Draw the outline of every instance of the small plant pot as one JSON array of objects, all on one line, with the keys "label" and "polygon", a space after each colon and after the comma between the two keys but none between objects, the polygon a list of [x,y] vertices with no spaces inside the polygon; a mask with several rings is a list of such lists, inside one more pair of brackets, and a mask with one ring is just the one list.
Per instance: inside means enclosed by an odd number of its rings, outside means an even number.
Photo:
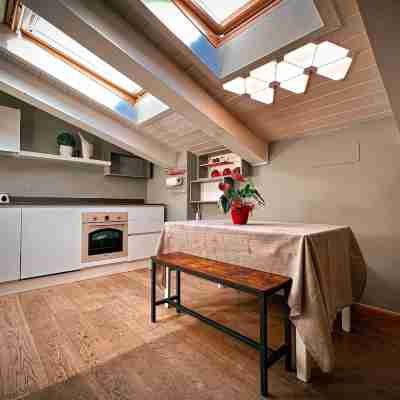
[{"label": "small plant pot", "polygon": [[233,224],[238,225],[243,225],[247,224],[250,211],[251,211],[251,207],[247,206],[244,206],[240,208],[232,208],[231,213],[232,220]]},{"label": "small plant pot", "polygon": [[59,147],[59,153],[61,156],[68,157],[72,157],[73,155],[73,147],[69,146],[61,145]]}]

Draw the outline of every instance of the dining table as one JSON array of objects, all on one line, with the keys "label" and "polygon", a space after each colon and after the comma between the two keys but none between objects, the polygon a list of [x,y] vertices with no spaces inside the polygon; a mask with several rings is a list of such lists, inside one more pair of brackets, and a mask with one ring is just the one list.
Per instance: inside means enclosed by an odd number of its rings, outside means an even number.
[{"label": "dining table", "polygon": [[348,226],[267,221],[252,222],[245,225],[235,225],[226,220],[189,221],[165,222],[158,244],[157,254],[181,252],[241,266],[279,274],[292,278],[292,285],[288,299],[290,310],[290,320],[295,328],[298,377],[304,381],[309,380],[311,368],[311,358],[326,373],[333,371],[335,363],[335,355],[333,341],[333,326],[339,312],[344,310],[348,311],[352,303],[359,301],[365,288],[367,272],[366,263],[352,229]]}]

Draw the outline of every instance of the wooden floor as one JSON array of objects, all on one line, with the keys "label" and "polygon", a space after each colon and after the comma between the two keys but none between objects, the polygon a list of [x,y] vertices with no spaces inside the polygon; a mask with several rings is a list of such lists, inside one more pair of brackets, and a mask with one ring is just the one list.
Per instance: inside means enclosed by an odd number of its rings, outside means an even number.
[{"label": "wooden floor", "polygon": [[[84,281],[0,298],[0,399],[56,400],[179,399],[201,400],[205,399],[242,400],[259,398],[258,355],[256,351],[187,316],[177,316],[174,310],[160,309],[160,322],[154,325],[149,323],[148,310],[148,271],[143,270]],[[314,370],[313,384],[305,384],[298,382],[294,374],[285,372],[282,360],[270,369],[270,390],[272,399],[400,399],[400,346],[398,338],[387,338],[367,332],[356,326],[353,334],[336,333],[335,342],[338,358],[336,371],[329,376]],[[252,297],[229,289],[217,289],[215,285],[183,275],[183,303],[188,305],[256,339],[258,330],[258,318],[256,304]],[[272,343],[278,345],[282,334],[282,325],[278,315],[274,311],[271,319]]]}]

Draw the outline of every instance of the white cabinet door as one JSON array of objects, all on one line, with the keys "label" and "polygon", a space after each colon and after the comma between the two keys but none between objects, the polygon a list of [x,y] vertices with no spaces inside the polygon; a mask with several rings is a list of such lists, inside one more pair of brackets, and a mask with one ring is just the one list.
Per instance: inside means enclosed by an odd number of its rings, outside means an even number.
[{"label": "white cabinet door", "polygon": [[22,208],[22,240],[21,263],[21,278],[28,278],[65,272],[75,270],[80,268],[81,258],[81,210],[77,208],[53,207],[55,208],[43,207]]},{"label": "white cabinet door", "polygon": [[150,206],[145,207],[130,207],[128,211],[128,232],[129,234],[152,233],[159,232],[162,230],[164,223],[164,207]]},{"label": "white cabinet door", "polygon": [[12,108],[0,106],[0,151],[11,152],[20,152],[20,136],[21,114],[20,110]]},{"label": "white cabinet door", "polygon": [[146,234],[130,235],[128,239],[128,257],[129,261],[139,260],[148,258],[155,255],[158,242],[161,233],[152,233],[150,234]]},{"label": "white cabinet door", "polygon": [[21,208],[5,208],[0,210],[0,282],[12,281],[20,279],[20,247],[21,225]]}]

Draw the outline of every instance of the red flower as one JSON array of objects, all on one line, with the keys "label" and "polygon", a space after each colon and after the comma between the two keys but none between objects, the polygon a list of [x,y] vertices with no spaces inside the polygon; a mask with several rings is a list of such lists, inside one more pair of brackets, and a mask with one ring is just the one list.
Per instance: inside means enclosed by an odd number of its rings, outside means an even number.
[{"label": "red flower", "polygon": [[235,173],[233,175],[232,173],[232,178],[237,181],[244,182],[246,181],[244,177],[239,173],[240,174]]}]

